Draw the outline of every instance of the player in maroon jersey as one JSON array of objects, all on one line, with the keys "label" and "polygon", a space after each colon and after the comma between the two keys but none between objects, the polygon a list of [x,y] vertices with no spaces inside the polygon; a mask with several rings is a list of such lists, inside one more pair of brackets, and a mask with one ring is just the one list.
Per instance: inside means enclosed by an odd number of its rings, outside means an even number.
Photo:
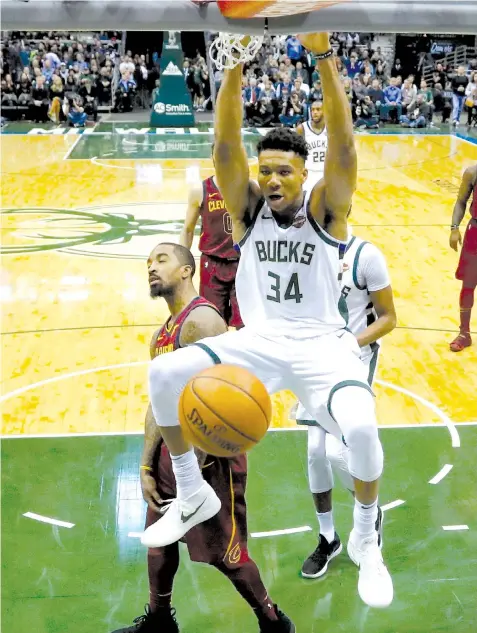
[{"label": "player in maroon jersey", "polygon": [[232,224],[222,196],[215,183],[213,175],[203,181],[202,185],[193,187],[189,194],[188,207],[183,229],[178,242],[187,248],[191,248],[196,225],[200,216],[202,225],[199,243],[199,249],[201,253],[200,274],[200,295],[207,299],[217,307],[229,326],[239,328],[243,326],[236,297],[235,286],[235,278],[238,266],[239,254],[234,248],[232,237]]},{"label": "player in maroon jersey", "polygon": [[[256,565],[249,556],[247,546],[247,522],[245,496],[247,469],[247,460],[245,454],[232,459],[219,458],[197,451],[204,478],[214,488],[222,503],[220,512],[211,519],[192,528],[184,538],[191,560],[212,565],[224,574],[253,609],[258,620],[261,633],[295,633],[295,627],[269,598]],[[226,332],[227,327],[215,306],[197,294],[192,281],[195,270],[195,261],[189,250],[178,244],[161,243],[152,252],[148,260],[148,269],[151,298],[164,297],[171,315],[166,323],[154,333],[150,346],[151,358],[197,342],[202,338]],[[145,615],[137,617],[133,626],[117,630],[113,633],[178,633],[179,629],[171,603],[173,583],[179,564],[179,545],[175,543],[166,547],[148,549],[148,571],[150,596]],[[168,507],[167,501],[176,497],[176,488],[171,458],[149,406],[146,414],[144,446],[140,470],[143,495],[147,503],[146,528],[153,524]],[[173,466],[181,468],[180,457],[172,459],[180,461]]]},{"label": "player in maroon jersey", "polygon": [[[463,282],[460,296],[460,333],[450,344],[451,351],[459,352],[473,344],[470,333],[470,324],[471,312],[474,302],[475,289],[477,285],[477,164],[466,169],[463,175],[456,203],[453,212],[450,239],[450,245],[456,252],[460,243],[462,247],[458,267],[456,271],[456,278]],[[463,242],[459,227],[465,215],[467,204],[470,198],[473,193],[473,200],[470,208],[471,218],[466,229]]]}]

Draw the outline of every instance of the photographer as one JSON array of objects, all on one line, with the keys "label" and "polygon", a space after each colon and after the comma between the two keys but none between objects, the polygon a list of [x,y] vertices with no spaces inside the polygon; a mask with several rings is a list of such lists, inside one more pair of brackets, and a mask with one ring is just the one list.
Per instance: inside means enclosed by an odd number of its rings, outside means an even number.
[{"label": "photographer", "polygon": [[358,103],[356,107],[356,120],[355,125],[356,129],[375,129],[379,128],[378,118],[376,115],[376,108],[370,96],[366,95],[363,100]]},{"label": "photographer", "polygon": [[65,112],[70,126],[76,128],[85,126],[87,118],[87,115],[83,107],[82,100],[79,95],[75,95],[72,100],[72,104],[68,103],[65,106]]},{"label": "photographer", "polygon": [[282,114],[280,114],[279,119],[283,126],[288,127],[293,127],[295,126],[304,119],[305,110],[303,104],[300,102],[298,93],[292,93],[283,108]]},{"label": "photographer", "polygon": [[416,105],[413,111],[408,111],[408,115],[401,115],[400,122],[403,127],[416,128],[421,128],[426,127],[429,119],[430,107],[426,102],[423,94],[419,94],[416,99]]}]

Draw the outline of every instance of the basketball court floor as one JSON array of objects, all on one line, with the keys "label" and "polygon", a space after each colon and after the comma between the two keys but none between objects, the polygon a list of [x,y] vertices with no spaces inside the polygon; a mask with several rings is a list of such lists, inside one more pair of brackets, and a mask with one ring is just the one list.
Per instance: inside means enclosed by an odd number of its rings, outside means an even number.
[{"label": "basketball court floor", "polygon": [[[148,599],[145,553],[136,535],[142,529],[145,509],[141,496],[138,468],[147,398],[147,365],[149,336],[166,317],[165,303],[149,299],[146,259],[156,242],[176,240],[184,217],[189,183],[213,173],[210,157],[211,135],[207,129],[148,130],[137,125],[101,124],[84,134],[2,134],[2,264],[0,282],[2,317],[2,585],[3,599],[2,630],[14,633],[105,633],[132,622]],[[395,582],[395,602],[385,611],[369,610],[356,595],[357,570],[344,553],[333,561],[325,578],[307,582],[298,575],[303,560],[315,546],[316,521],[307,490],[305,446],[307,434],[296,429],[289,413],[295,399],[289,392],[275,395],[273,431],[251,454],[248,499],[251,555],[257,560],[274,601],[296,621],[298,633],[430,633],[474,633],[477,629],[477,472],[477,346],[454,355],[447,346],[457,332],[459,283],[453,278],[458,256],[448,247],[448,227],[463,168],[477,161],[477,145],[451,134],[358,134],[359,184],[352,211],[353,233],[376,243],[385,253],[392,276],[399,326],[384,342],[375,389],[387,463],[380,501],[386,507],[384,553]],[[181,630],[187,633],[241,633],[258,630],[252,614],[224,577],[203,566],[189,563],[185,552],[173,595]],[[343,542],[351,527],[352,500],[337,487],[335,496],[336,520]],[[252,129],[245,135],[252,175],[256,173],[255,144],[261,131]],[[477,319],[472,328],[477,341]]]}]

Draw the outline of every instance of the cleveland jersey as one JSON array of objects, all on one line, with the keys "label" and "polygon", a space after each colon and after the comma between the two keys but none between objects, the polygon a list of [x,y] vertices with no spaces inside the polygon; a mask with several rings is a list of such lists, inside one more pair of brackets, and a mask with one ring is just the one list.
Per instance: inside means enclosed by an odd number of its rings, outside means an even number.
[{"label": "cleveland jersey", "polygon": [[473,196],[472,205],[471,203],[470,211],[472,219],[477,220],[477,181],[474,186],[473,192]]},{"label": "cleveland jersey", "polygon": [[[385,260],[379,249],[373,245],[357,237],[352,237],[348,244],[344,257],[343,264],[342,294],[345,298],[348,311],[348,327],[355,336],[362,332],[370,325],[376,321],[377,317],[369,292],[381,290],[390,285],[390,280]],[[379,341],[361,349],[361,357],[364,359],[374,351]]]},{"label": "cleveland jersey", "polygon": [[341,266],[346,244],[333,238],[320,227],[304,205],[296,214],[292,225],[286,228],[279,226],[267,204],[263,201],[251,224],[239,245],[241,254],[236,279],[236,291],[243,321],[247,327],[293,338],[306,338],[328,333],[344,328],[346,324],[341,307]]},{"label": "cleveland jersey", "polygon": [[308,157],[305,164],[306,168],[309,172],[317,172],[323,176],[325,158],[328,145],[328,140],[326,128],[323,128],[322,132],[318,133],[313,130],[309,121],[303,123],[304,137],[308,150]]},{"label": "cleveland jersey", "polygon": [[200,211],[201,221],[202,225],[199,243],[199,251],[207,255],[223,259],[229,259],[234,260],[238,259],[238,255],[234,247],[232,237],[232,223],[230,215],[227,211],[224,200],[212,177],[203,181],[203,199]]},{"label": "cleveland jersey", "polygon": [[218,311],[212,304],[202,297],[198,296],[189,303],[176,318],[174,322],[169,318],[160,330],[155,343],[155,356],[174,351],[180,348],[180,335],[183,324],[192,311],[196,308],[202,306],[207,306],[213,309],[218,313]]}]

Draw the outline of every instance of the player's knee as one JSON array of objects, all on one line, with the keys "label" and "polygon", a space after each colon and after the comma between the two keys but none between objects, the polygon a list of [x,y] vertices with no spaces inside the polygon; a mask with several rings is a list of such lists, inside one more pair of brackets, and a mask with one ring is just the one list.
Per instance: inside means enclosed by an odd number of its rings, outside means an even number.
[{"label": "player's knee", "polygon": [[381,476],[383,469],[383,452],[378,433],[377,425],[369,421],[360,422],[349,432],[347,440],[349,451],[349,470],[352,476],[363,481],[374,481]]},{"label": "player's knee", "polygon": [[357,420],[355,426],[348,431],[345,441],[350,451],[354,452],[358,452],[363,455],[371,455],[379,441],[377,426],[369,421],[361,421]]},{"label": "player's knee", "polygon": [[326,433],[321,427],[311,426],[308,429],[308,460],[309,462],[327,458],[326,457]]}]

